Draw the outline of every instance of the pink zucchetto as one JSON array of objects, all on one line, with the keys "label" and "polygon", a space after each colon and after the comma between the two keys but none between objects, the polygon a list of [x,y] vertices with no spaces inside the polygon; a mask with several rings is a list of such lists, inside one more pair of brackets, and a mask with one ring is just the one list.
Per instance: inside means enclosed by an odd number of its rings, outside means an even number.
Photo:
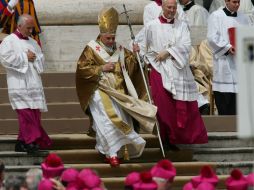
[{"label": "pink zucchetto", "polygon": [[250,187],[254,187],[254,173],[250,173],[246,178],[247,178],[248,184]]},{"label": "pink zucchetto", "polygon": [[79,190],[79,188],[74,186],[70,186],[72,187],[66,187],[66,190]]},{"label": "pink zucchetto", "polygon": [[211,183],[205,182],[201,182],[203,183],[200,183],[196,189],[197,190],[215,190],[215,188]]},{"label": "pink zucchetto", "polygon": [[158,187],[156,182],[154,180],[153,182],[152,176],[150,172],[141,172],[140,175],[140,182],[137,183],[133,185],[133,189],[136,190],[157,190],[157,186]]},{"label": "pink zucchetto", "polygon": [[38,186],[38,190],[54,190],[53,186],[53,182],[48,179],[45,179],[41,180]]},{"label": "pink zucchetto", "polygon": [[152,171],[150,171],[153,178],[161,178],[171,182],[172,183],[174,179],[174,178],[176,175],[176,170],[171,161],[170,161],[166,159],[160,161],[150,170]]},{"label": "pink zucchetto", "polygon": [[215,188],[211,183],[205,182],[200,183],[197,187],[198,188],[194,188],[194,187],[191,182],[189,182],[185,184],[182,190],[215,190]]},{"label": "pink zucchetto", "polygon": [[101,183],[101,179],[96,175],[94,174],[90,174],[92,175],[88,175],[84,180],[85,181],[83,181],[86,187],[92,189],[90,188],[95,188],[100,187]]},{"label": "pink zucchetto", "polygon": [[83,169],[78,175],[78,182],[77,182],[81,188],[86,189],[84,188],[90,189],[99,188],[101,186],[102,182],[98,175],[92,170],[90,169]]},{"label": "pink zucchetto", "polygon": [[132,186],[137,183],[140,182],[140,174],[137,172],[132,172],[128,174],[125,179],[125,186]]},{"label": "pink zucchetto", "polygon": [[211,184],[215,187],[216,187],[216,184],[217,186],[219,180],[217,176],[213,170],[210,166],[206,165],[207,166],[203,166],[201,169],[200,175],[192,178],[191,181],[194,188],[197,188],[198,185],[203,182],[207,182]]},{"label": "pink zucchetto", "polygon": [[43,173],[43,177],[46,178],[52,178],[56,177],[61,176],[61,175],[64,170],[64,166],[62,161],[60,157],[57,155],[53,153],[50,153],[46,158],[42,164],[41,162],[41,166]]},{"label": "pink zucchetto", "polygon": [[234,169],[231,173],[231,175],[227,178],[225,183],[226,183],[227,190],[247,190],[248,188],[248,182],[246,178],[239,169]]},{"label": "pink zucchetto", "polygon": [[182,190],[193,190],[194,188],[191,182],[189,182],[184,185]]},{"label": "pink zucchetto", "polygon": [[61,179],[61,181],[64,181],[69,183],[70,182],[75,182],[77,178],[79,173],[76,169],[70,168],[62,172]]},{"label": "pink zucchetto", "polygon": [[88,168],[84,169],[82,169],[79,173],[78,177],[81,178],[85,178],[87,175],[94,174],[96,173],[92,170]]},{"label": "pink zucchetto", "polygon": [[75,189],[75,188],[78,189],[77,178],[79,173],[76,169],[70,168],[68,169],[67,169],[62,173],[61,177],[61,181],[67,183],[67,186],[68,190],[70,190],[70,188]]}]

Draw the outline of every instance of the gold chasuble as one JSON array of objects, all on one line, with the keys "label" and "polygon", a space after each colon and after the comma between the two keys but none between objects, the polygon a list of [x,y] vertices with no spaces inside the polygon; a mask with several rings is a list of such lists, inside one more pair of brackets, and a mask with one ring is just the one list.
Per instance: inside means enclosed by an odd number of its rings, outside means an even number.
[{"label": "gold chasuble", "polygon": [[[128,134],[131,130],[130,126],[117,116],[112,104],[112,99],[127,113],[137,120],[141,125],[145,131],[151,133],[155,124],[157,108],[143,100],[146,99],[146,95],[143,81],[137,61],[133,53],[119,45],[116,45],[115,51],[112,53],[107,52],[98,40],[96,41],[91,41],[85,48],[81,55],[77,64],[76,77],[76,86],[77,92],[82,109],[89,115],[91,125],[92,121],[91,114],[89,114],[89,101],[96,89],[99,90],[103,106],[108,116],[114,125],[121,130],[124,134]],[[102,72],[102,66],[110,62],[116,63],[114,72]],[[138,97],[134,97],[136,93]]]}]

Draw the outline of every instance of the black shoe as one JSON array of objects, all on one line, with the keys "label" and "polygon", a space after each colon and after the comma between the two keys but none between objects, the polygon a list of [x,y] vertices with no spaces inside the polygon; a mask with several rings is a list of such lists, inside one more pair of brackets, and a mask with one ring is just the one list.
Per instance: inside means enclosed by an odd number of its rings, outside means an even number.
[{"label": "black shoe", "polygon": [[199,109],[200,114],[203,115],[210,115],[210,105],[209,104],[206,104],[202,105]]},{"label": "black shoe", "polygon": [[26,144],[25,146],[27,150],[27,153],[30,154],[37,153],[39,149],[38,145],[37,145],[33,143],[29,143],[31,144]]},{"label": "black shoe", "polygon": [[174,151],[180,151],[180,148],[173,144],[169,144],[168,146],[169,150]]},{"label": "black shoe", "polygon": [[15,146],[15,152],[27,152],[27,149],[25,143],[22,141],[17,141],[16,145]]},{"label": "black shoe", "polygon": [[180,151],[180,147],[179,149],[176,145],[170,143],[167,141],[168,142],[164,142],[163,145],[164,149],[167,151]]}]

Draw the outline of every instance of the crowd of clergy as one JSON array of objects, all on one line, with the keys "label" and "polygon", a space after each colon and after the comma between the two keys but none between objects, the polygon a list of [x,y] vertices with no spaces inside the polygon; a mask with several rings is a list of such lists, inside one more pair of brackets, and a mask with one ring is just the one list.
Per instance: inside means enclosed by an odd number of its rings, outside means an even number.
[{"label": "crowd of clergy", "polygon": [[[88,168],[84,168],[79,170],[70,167],[66,168],[61,158],[56,154],[50,153],[41,164],[41,168],[34,168],[27,171],[25,176],[8,175],[5,179],[5,171],[4,164],[0,162],[0,189],[3,190],[107,190],[108,189],[99,175],[95,170]],[[164,159],[159,161],[151,168],[144,171],[131,171],[125,178],[122,187],[119,187],[119,190],[173,190],[175,186],[174,180],[177,175],[177,170],[171,161],[166,159]],[[209,165],[205,165],[200,168],[200,173],[192,177],[183,185],[182,190],[215,190],[224,186],[228,190],[250,190],[254,188],[254,172],[244,176],[240,169],[232,169],[232,170],[225,180],[219,178],[216,174],[215,170]]]}]

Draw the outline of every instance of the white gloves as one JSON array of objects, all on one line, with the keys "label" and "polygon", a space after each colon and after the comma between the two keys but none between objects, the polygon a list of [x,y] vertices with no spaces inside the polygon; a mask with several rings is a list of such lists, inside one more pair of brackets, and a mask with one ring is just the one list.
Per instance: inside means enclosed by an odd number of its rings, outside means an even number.
[{"label": "white gloves", "polygon": [[20,0],[10,0],[8,4],[11,8],[14,8],[17,4],[19,1]]}]

